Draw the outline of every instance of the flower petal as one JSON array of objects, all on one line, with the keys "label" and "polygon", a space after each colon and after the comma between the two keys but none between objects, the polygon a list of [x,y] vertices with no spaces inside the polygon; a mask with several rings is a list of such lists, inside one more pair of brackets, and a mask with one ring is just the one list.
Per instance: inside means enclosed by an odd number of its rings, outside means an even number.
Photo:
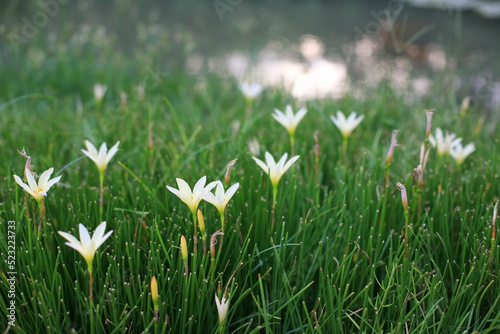
[{"label": "flower petal", "polygon": [[282,169],[282,174],[283,174],[301,157],[299,156],[294,156],[286,163]]},{"label": "flower petal", "polygon": [[16,175],[14,175],[15,180],[18,185],[19,185],[27,192],[32,196],[36,198],[36,196],[29,186],[22,181],[21,178]]},{"label": "flower petal", "polygon": [[81,245],[80,241],[75,237],[72,235],[68,233],[60,231],[57,232],[68,241],[73,244]]},{"label": "flower petal", "polygon": [[106,160],[109,162],[115,154],[116,154],[118,150],[118,146],[120,143],[120,141],[119,141],[108,151]]},{"label": "flower petal", "polygon": [[266,163],[269,169],[274,169],[274,168],[276,165],[276,163],[272,155],[268,152],[266,152],[265,155]]},{"label": "flower petal", "polygon": [[270,169],[268,165],[267,165],[261,160],[255,157],[252,157],[254,160],[259,166],[266,174],[269,174]]},{"label": "flower petal", "polygon": [[38,190],[38,186],[37,183],[34,178],[32,173],[26,167],[25,172],[25,173],[29,187],[30,187],[34,197],[36,197],[34,194],[34,192]]},{"label": "flower petal", "polygon": [[50,176],[53,172],[54,168],[51,168],[42,173],[42,174],[39,178],[38,183],[38,187],[41,188],[46,191],[48,181],[50,178]]},{"label": "flower petal", "polygon": [[86,249],[90,246],[91,240],[91,238],[87,229],[84,225],[80,223],[79,225],[79,229],[80,239],[82,246]]},{"label": "flower petal", "polygon": [[236,192],[237,191],[239,187],[239,183],[236,183],[233,185],[228,189],[227,190],[225,194],[226,201],[229,201]]},{"label": "flower petal", "polygon": [[98,156],[98,152],[94,145],[89,141],[87,139],[85,142],[88,152],[91,156],[97,157]]}]

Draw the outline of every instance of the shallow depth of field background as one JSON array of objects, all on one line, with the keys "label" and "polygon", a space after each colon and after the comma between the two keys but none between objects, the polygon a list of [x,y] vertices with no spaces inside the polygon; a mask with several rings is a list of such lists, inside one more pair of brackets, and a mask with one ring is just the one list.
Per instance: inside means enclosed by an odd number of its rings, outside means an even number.
[{"label": "shallow depth of field background", "polygon": [[[9,1],[0,3],[0,252],[5,261],[0,264],[0,330],[11,333],[218,333],[495,333],[500,331],[499,242],[494,238],[493,208],[499,197],[500,46],[497,1],[443,1],[434,6],[392,1],[173,1]],[[197,253],[191,213],[186,205],[166,188],[181,178],[192,187],[202,176],[223,182],[228,162],[236,158],[228,186],[239,181],[240,187],[227,206],[227,224],[221,249],[217,235],[216,260],[204,253],[201,233],[197,227]],[[287,131],[271,117],[275,107],[282,111],[288,105],[309,110],[295,132],[295,153],[301,157],[279,182],[274,225],[271,182],[251,157],[263,158],[267,150],[277,159],[291,150]],[[432,133],[438,128],[474,143],[476,149],[461,165],[431,149],[424,175],[424,186],[419,189],[413,178],[426,132],[426,110],[433,110]],[[61,179],[45,197],[46,218],[39,236],[36,232],[38,204],[14,182],[13,174],[22,176],[26,160],[16,151],[25,148],[38,175],[52,166]],[[78,252],[66,246],[58,230],[77,235],[80,222],[92,232],[104,220],[113,234],[97,251],[94,261],[94,305],[89,304],[89,278],[86,263]],[[119,150],[106,169],[103,214],[99,208],[99,174],[95,164],[82,154],[85,140],[110,147],[120,140]],[[329,117],[339,110],[365,116],[349,138],[346,155],[342,151],[342,136]],[[220,228],[220,215],[211,204],[201,201],[209,241]],[[409,205],[408,257],[404,257],[404,213],[397,181],[407,186]],[[220,325],[214,296],[227,288],[230,298],[226,321]],[[250,103],[237,88],[244,81],[261,83],[265,90]],[[15,221],[15,275],[8,267],[8,221]],[[159,320],[155,322],[150,286],[153,275],[159,282]],[[384,166],[392,131],[398,129],[398,143],[390,167]],[[7,316],[13,275],[15,279],[15,326],[9,326]],[[187,276],[180,249],[181,236],[186,236],[189,253]],[[93,88],[96,82],[108,86],[101,103],[95,102]],[[250,150],[249,141],[258,142],[259,152]],[[389,172],[389,182],[384,185],[384,173]]]}]

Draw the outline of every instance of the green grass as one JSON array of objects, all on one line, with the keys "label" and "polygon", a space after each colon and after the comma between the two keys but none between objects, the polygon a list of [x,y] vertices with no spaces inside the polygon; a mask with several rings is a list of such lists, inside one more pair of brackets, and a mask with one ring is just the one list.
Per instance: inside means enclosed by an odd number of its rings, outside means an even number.
[{"label": "green grass", "polygon": [[[297,129],[295,139],[298,162],[283,177],[277,190],[276,223],[272,229],[272,185],[252,158],[246,143],[255,136],[261,144],[261,160],[266,150],[277,157],[290,150],[287,131],[270,116],[274,108],[283,109],[287,103],[298,105],[284,90],[268,89],[254,102],[250,119],[245,120],[245,101],[234,80],[212,74],[191,75],[175,69],[161,70],[159,83],[147,87],[143,102],[134,90],[156,66],[140,56],[138,62],[110,49],[99,50],[91,41],[84,49],[58,42],[46,50],[40,38],[20,50],[25,57],[14,57],[12,50],[2,54],[0,74],[4,82],[0,95],[1,190],[0,253],[7,260],[8,221],[15,221],[15,283],[16,326],[9,329],[14,333],[118,333],[127,332],[214,333],[218,332],[261,333],[497,333],[500,329],[499,245],[496,240],[491,254],[493,207],[499,196],[498,110],[487,116],[480,107],[472,107],[460,118],[459,104],[438,77],[432,94],[423,101],[402,96],[383,83],[360,99],[349,94],[340,100],[313,100],[305,103],[309,111]],[[223,246],[215,245],[216,258],[204,253],[200,233],[195,254],[191,211],[182,201],[166,189],[166,185],[177,187],[175,179],[180,177],[191,185],[206,174],[208,181],[223,180],[227,163],[237,158],[229,184],[240,182],[240,188],[229,203]],[[85,138],[96,144],[121,142],[119,150],[106,169],[103,218],[114,234],[98,249],[94,262],[94,309],[90,308],[88,267],[79,253],[68,247],[57,231],[65,231],[77,236],[80,222],[92,232],[99,224],[99,170],[81,151]],[[440,159],[432,149],[425,172],[421,209],[411,175],[419,162],[420,144],[424,141],[426,122],[424,109],[435,108],[432,133],[437,126],[476,144],[477,150],[460,165]],[[16,151],[25,148],[38,174],[51,167],[62,177],[45,198],[46,216],[41,235],[37,236],[38,206],[31,197],[26,208],[24,190],[15,183],[13,174],[22,176],[25,160]],[[349,139],[346,158],[342,157],[342,136],[328,117],[338,110],[366,115]],[[5,260],[0,267],[0,328],[7,328],[8,268]],[[410,210],[408,258],[404,258],[404,212],[396,182],[403,182],[408,192]],[[393,129],[400,129],[388,187],[383,187],[385,158]],[[208,239],[220,229],[220,215],[212,205],[201,201]],[[230,302],[224,329],[219,327],[215,298],[219,285],[222,292],[228,287]],[[159,286],[159,323],[155,324],[149,283],[154,274]],[[100,81],[108,84],[108,90],[100,107],[92,100],[92,85]],[[187,238],[189,275],[185,277],[180,248],[181,234]],[[128,107],[121,107],[119,92],[128,93]],[[41,63],[31,56],[45,49]],[[314,133],[318,131],[319,149],[316,157]],[[148,145],[152,127],[153,147]]]}]

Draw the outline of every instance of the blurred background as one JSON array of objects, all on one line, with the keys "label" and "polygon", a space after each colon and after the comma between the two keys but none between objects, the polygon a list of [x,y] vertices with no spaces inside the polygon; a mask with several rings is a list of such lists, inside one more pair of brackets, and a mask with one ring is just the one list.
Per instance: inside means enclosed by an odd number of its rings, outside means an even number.
[{"label": "blurred background", "polygon": [[[301,1],[297,0],[259,1],[252,0],[168,1],[123,0],[107,1],[75,0],[45,0],[37,1],[5,0],[0,3],[0,95],[3,100],[34,91],[67,93],[90,92],[88,81],[103,82],[125,88],[137,85],[140,80],[151,90],[162,78],[178,73],[200,76],[212,73],[237,81],[257,81],[266,87],[285,88],[295,99],[340,98],[348,92],[354,96],[373,93],[371,89],[384,82],[414,100],[434,95],[442,95],[458,103],[465,97],[491,111],[500,106],[500,1],[453,1],[390,1],[370,0],[348,1]],[[37,69],[42,70],[43,76],[36,76]]]}]

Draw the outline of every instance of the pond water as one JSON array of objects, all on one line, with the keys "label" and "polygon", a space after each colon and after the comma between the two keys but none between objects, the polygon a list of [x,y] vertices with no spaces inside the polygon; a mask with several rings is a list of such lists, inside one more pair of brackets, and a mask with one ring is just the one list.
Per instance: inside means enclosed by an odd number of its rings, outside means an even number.
[{"label": "pond water", "polygon": [[[447,87],[453,87],[457,100],[467,96],[491,109],[500,107],[500,19],[485,18],[473,11],[459,11],[447,8],[435,9],[415,7],[406,2],[369,0],[357,1],[252,1],[248,0],[182,1],[75,1],[59,0],[60,14],[51,19],[52,30],[62,29],[61,20],[70,21],[73,26],[86,27],[94,32],[114,36],[115,46],[132,57],[148,60],[147,53],[157,55],[151,58],[155,68],[180,67],[191,73],[215,72],[233,77],[240,81],[257,81],[268,87],[283,86],[295,97],[301,100],[326,97],[338,98],[349,92],[355,94],[376,86],[382,79],[391,82],[395,89],[413,92],[414,97],[424,97],[432,93],[433,82],[445,82]],[[14,12],[20,17],[29,17],[37,10],[18,1]]]}]

